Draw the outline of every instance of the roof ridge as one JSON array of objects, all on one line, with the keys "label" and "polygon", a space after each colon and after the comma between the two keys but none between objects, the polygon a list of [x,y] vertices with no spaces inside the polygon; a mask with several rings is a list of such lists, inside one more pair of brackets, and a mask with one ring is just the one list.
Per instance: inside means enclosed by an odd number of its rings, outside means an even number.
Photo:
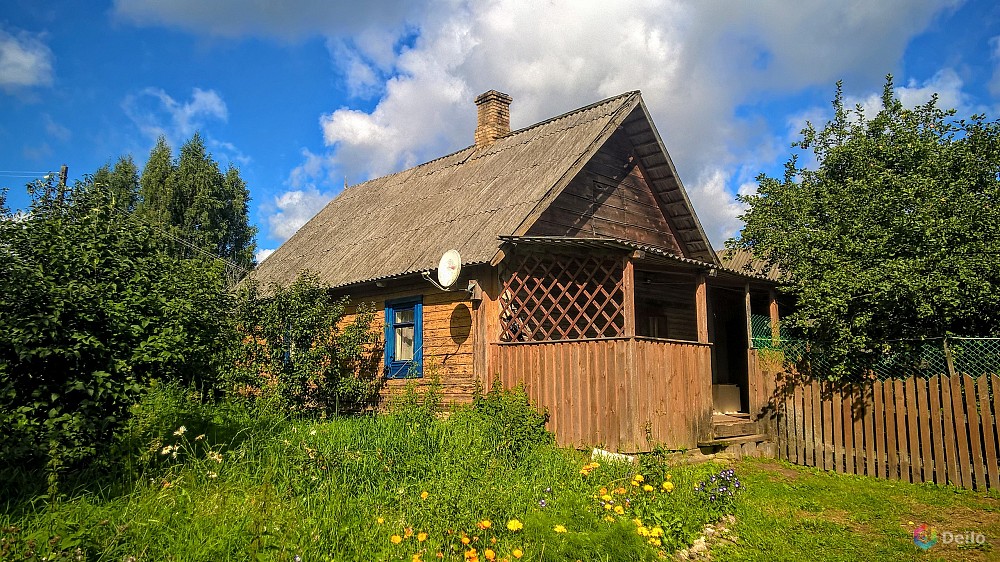
[{"label": "roof ridge", "polygon": [[[641,94],[641,90],[631,90],[581,107],[510,132],[496,140],[505,139],[551,123],[611,102],[619,98],[625,98]],[[405,169],[375,177],[350,186],[346,189],[351,189],[375,180],[390,178],[405,172],[409,172],[457,155],[471,149],[476,150],[476,145],[472,144],[447,154]]]}]

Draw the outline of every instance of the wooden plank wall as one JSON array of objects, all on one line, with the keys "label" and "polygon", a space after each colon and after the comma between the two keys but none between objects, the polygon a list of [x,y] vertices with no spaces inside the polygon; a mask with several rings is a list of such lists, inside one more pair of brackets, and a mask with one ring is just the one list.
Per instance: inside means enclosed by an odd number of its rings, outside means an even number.
[{"label": "wooden plank wall", "polygon": [[794,463],[840,472],[911,482],[948,483],[970,489],[996,489],[1000,484],[1000,437],[996,428],[1000,415],[1000,376],[939,375],[928,378],[911,378],[848,384],[801,379],[773,393],[779,457]]},{"label": "wooden plank wall", "polygon": [[[412,383],[419,389],[429,386],[434,374],[438,376],[441,386],[442,400],[446,403],[471,403],[475,382],[473,367],[474,333],[472,328],[473,304],[465,290],[443,292],[422,281],[360,292],[350,296],[352,304],[348,308],[342,323],[349,322],[356,311],[356,304],[361,302],[374,304],[377,309],[375,323],[380,330],[384,328],[384,303],[388,300],[421,295],[423,300],[423,351],[424,355],[423,378],[410,380],[398,379],[387,379],[380,395],[383,403]],[[455,285],[465,287],[467,283],[464,276]]]},{"label": "wooden plank wall", "polygon": [[521,383],[536,406],[549,410],[549,430],[554,431],[559,445],[581,447],[600,446],[610,450],[630,453],[648,451],[658,444],[673,449],[693,448],[710,429],[712,404],[711,385],[710,345],[687,342],[656,340],[638,337],[507,344],[492,344],[491,349],[494,374],[486,385],[499,383],[508,389]]}]

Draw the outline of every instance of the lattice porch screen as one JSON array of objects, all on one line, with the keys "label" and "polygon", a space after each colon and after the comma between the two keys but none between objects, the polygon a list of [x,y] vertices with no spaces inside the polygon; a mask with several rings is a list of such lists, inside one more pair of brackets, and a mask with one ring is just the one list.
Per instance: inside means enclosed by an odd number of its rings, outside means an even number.
[{"label": "lattice porch screen", "polygon": [[517,252],[504,261],[505,266],[501,271],[503,287],[500,297],[501,342],[535,341],[624,336],[623,259],[606,256],[578,256],[542,255],[525,252]]}]

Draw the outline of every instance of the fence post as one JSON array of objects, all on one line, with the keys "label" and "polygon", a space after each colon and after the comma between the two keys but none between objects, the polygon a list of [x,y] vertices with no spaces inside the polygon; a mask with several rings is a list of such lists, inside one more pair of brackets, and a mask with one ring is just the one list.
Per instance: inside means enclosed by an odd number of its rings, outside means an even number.
[{"label": "fence post", "polygon": [[948,344],[947,338],[943,338],[943,345],[948,373],[950,377],[956,377],[956,372],[954,366],[953,358],[951,350]]}]

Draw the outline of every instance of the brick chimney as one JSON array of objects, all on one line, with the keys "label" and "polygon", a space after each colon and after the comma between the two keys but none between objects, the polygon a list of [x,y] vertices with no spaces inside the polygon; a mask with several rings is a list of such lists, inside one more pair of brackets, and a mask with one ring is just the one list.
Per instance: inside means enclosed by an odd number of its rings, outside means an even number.
[{"label": "brick chimney", "polygon": [[496,140],[504,136],[510,132],[510,118],[509,109],[512,99],[509,95],[495,90],[490,90],[478,96],[475,100],[477,107],[477,118],[478,122],[475,134],[475,143],[477,148],[483,148],[489,146]]}]

